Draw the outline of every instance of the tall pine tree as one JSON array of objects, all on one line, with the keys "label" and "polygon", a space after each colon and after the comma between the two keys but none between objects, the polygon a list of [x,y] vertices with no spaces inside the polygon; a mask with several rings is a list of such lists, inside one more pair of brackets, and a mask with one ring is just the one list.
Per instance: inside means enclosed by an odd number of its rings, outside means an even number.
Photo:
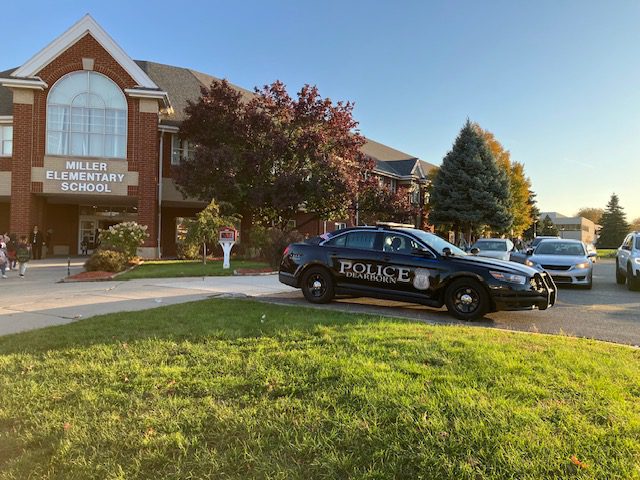
[{"label": "tall pine tree", "polygon": [[626,220],[626,216],[622,208],[619,204],[619,197],[614,193],[611,197],[609,202],[600,220],[601,228],[597,244],[602,248],[616,248],[621,244],[627,234],[630,230],[630,226]]},{"label": "tall pine tree", "polygon": [[509,180],[504,170],[500,169],[478,126],[467,120],[455,141],[451,151],[447,153],[437,175],[434,180],[430,201],[429,222],[435,225],[451,225],[455,231],[462,231],[470,236],[471,232],[485,226],[497,232],[506,232],[510,229],[513,219],[510,209],[510,201]]}]

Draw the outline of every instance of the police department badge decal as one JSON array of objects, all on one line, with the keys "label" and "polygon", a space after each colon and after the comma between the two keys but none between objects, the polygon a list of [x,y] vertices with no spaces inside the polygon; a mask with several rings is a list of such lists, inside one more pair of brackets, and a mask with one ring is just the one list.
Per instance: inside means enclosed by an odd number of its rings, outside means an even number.
[{"label": "police department badge decal", "polygon": [[430,274],[429,270],[425,269],[419,269],[421,268],[415,270],[415,273],[413,281],[413,285],[416,289],[421,290],[427,290],[430,285]]}]

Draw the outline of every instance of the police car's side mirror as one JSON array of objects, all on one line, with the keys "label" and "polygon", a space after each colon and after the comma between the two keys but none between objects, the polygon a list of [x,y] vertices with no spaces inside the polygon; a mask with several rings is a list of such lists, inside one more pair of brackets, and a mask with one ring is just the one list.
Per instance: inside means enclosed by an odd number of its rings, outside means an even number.
[{"label": "police car's side mirror", "polygon": [[446,257],[451,256],[452,254],[451,249],[449,247],[445,247],[444,249],[443,247],[442,254]]},{"label": "police car's side mirror", "polygon": [[534,248],[530,248],[526,250],[526,255],[529,256],[533,255]]},{"label": "police car's side mirror", "polygon": [[474,248],[471,248],[470,253],[473,255],[478,255],[480,253],[480,249],[476,247],[472,247]]}]

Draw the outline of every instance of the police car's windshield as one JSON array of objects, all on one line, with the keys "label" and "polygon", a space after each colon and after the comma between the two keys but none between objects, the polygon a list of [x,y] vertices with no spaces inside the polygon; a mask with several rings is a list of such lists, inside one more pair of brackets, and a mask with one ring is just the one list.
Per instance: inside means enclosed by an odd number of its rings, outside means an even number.
[{"label": "police car's windshield", "polygon": [[468,255],[464,251],[434,234],[420,230],[414,229],[405,229],[405,231],[414,235],[417,237],[424,243],[440,254],[443,254],[443,249],[448,247],[453,255],[463,256]]}]

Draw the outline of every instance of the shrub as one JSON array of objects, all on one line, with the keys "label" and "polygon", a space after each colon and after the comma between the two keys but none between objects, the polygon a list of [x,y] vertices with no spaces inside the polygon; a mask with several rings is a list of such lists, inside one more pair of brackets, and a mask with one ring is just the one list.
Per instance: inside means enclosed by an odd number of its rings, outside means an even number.
[{"label": "shrub", "polygon": [[100,230],[100,244],[102,249],[120,252],[125,255],[127,260],[136,256],[137,248],[142,246],[148,235],[146,225],[140,225],[135,222],[125,222],[112,226],[105,230]]},{"label": "shrub", "polygon": [[299,231],[284,231],[277,228],[272,228],[267,231],[268,241],[262,246],[262,253],[265,259],[270,265],[272,267],[278,269],[284,249],[291,243],[303,241],[304,237]]},{"label": "shrub", "polygon": [[84,266],[86,271],[95,271],[118,272],[122,271],[127,267],[128,259],[124,253],[112,250],[104,250],[100,249],[93,253],[93,255],[86,261]]}]

